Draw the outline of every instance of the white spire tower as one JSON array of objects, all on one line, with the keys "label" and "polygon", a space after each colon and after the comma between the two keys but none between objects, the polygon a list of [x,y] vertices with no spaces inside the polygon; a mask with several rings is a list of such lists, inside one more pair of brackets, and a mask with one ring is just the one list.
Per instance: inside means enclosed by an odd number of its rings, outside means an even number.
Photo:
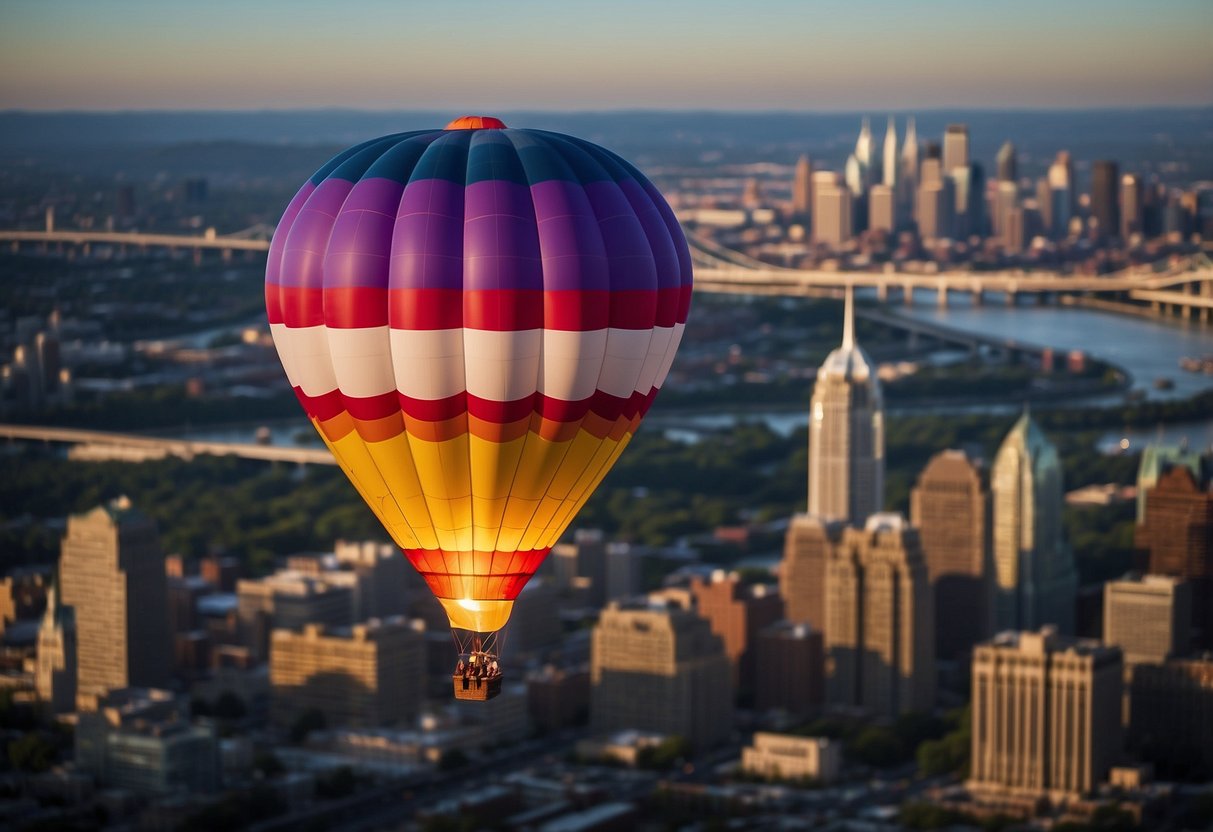
[{"label": "white spire tower", "polygon": [[894,188],[897,183],[897,137],[894,117],[890,114],[883,147],[883,184]]},{"label": "white spire tower", "polygon": [[809,514],[824,521],[837,520],[859,523],[883,508],[884,452],[882,395],[874,364],[859,345],[855,336],[853,291],[849,283],[846,290],[842,344],[829,354],[819,370],[812,397],[809,436]]}]

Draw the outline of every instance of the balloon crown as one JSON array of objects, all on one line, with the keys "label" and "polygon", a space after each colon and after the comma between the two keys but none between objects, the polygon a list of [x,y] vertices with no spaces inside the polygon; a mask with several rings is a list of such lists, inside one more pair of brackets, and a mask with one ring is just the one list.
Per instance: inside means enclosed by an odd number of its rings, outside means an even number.
[{"label": "balloon crown", "polygon": [[489,129],[506,129],[505,123],[494,117],[465,115],[453,120],[446,125],[445,130],[466,130]]}]

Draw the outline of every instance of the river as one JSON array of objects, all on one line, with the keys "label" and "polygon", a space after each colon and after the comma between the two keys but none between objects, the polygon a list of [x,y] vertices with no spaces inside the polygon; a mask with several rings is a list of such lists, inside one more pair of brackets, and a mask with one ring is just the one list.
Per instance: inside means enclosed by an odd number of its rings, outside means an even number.
[{"label": "river", "polygon": [[[997,296],[988,296],[985,305],[973,307],[965,297],[953,297],[951,307],[940,310],[928,293],[919,293],[921,300],[911,306],[889,307],[898,314],[942,324],[958,330],[1052,347],[1060,353],[1076,349],[1124,368],[1133,377],[1133,389],[1151,400],[1182,399],[1213,388],[1213,376],[1187,372],[1178,367],[1180,358],[1213,356],[1213,327],[1187,322],[1163,321],[1079,308],[1026,305],[1006,307]],[[787,409],[740,413],[663,413],[659,402],[648,421],[674,438],[696,442],[703,434],[726,428],[742,420],[760,420],[785,436],[807,423],[807,412]],[[1147,442],[1161,440],[1169,443],[1185,441],[1194,448],[1213,447],[1213,413],[1200,422],[1169,425],[1163,428],[1106,433],[1099,442],[1102,451],[1114,452],[1125,438],[1133,452]],[[252,442],[257,425],[199,427],[176,433],[187,438],[214,441]],[[295,444],[298,434],[309,435],[311,428],[303,418],[273,425],[269,441],[273,444]],[[958,411],[1002,414],[1020,409],[1018,404],[1001,404],[959,406]],[[1124,401],[1123,393],[1086,402],[1113,405]],[[1171,389],[1157,389],[1153,382],[1162,377],[1174,382]]]}]

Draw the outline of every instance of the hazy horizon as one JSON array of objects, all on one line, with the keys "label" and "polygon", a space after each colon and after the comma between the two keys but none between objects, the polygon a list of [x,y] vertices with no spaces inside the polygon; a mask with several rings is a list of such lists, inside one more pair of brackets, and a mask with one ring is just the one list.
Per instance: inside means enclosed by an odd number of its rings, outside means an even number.
[{"label": "hazy horizon", "polygon": [[1079,0],[1066,4],[1027,0],[1013,8],[951,0],[914,4],[877,0],[859,4],[778,0],[742,7],[719,0],[652,2],[625,0],[601,7],[570,6],[538,0],[421,5],[368,0],[354,8],[310,1],[271,0],[251,6],[224,0],[204,5],[123,0],[107,3],[45,4],[14,0],[0,12],[0,109],[117,111],[150,109],[259,110],[345,106],[361,109],[560,110],[715,109],[763,112],[933,109],[974,106],[1019,109],[1213,105],[1213,55],[1206,46],[1213,31],[1213,5],[1197,0],[1137,4],[1127,0]]}]

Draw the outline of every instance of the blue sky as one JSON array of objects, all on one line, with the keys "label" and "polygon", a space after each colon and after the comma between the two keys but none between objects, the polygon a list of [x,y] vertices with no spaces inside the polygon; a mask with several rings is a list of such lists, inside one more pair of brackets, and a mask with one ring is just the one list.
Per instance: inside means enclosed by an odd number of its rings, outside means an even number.
[{"label": "blue sky", "polygon": [[829,110],[971,107],[1086,107],[1212,104],[1213,95],[1213,3],[1208,0],[1051,0],[913,0],[872,2],[624,0],[614,2],[450,0],[376,2],[291,0],[179,2],[172,0],[0,0],[0,109],[161,109],[343,107],[447,110],[677,108]]}]

